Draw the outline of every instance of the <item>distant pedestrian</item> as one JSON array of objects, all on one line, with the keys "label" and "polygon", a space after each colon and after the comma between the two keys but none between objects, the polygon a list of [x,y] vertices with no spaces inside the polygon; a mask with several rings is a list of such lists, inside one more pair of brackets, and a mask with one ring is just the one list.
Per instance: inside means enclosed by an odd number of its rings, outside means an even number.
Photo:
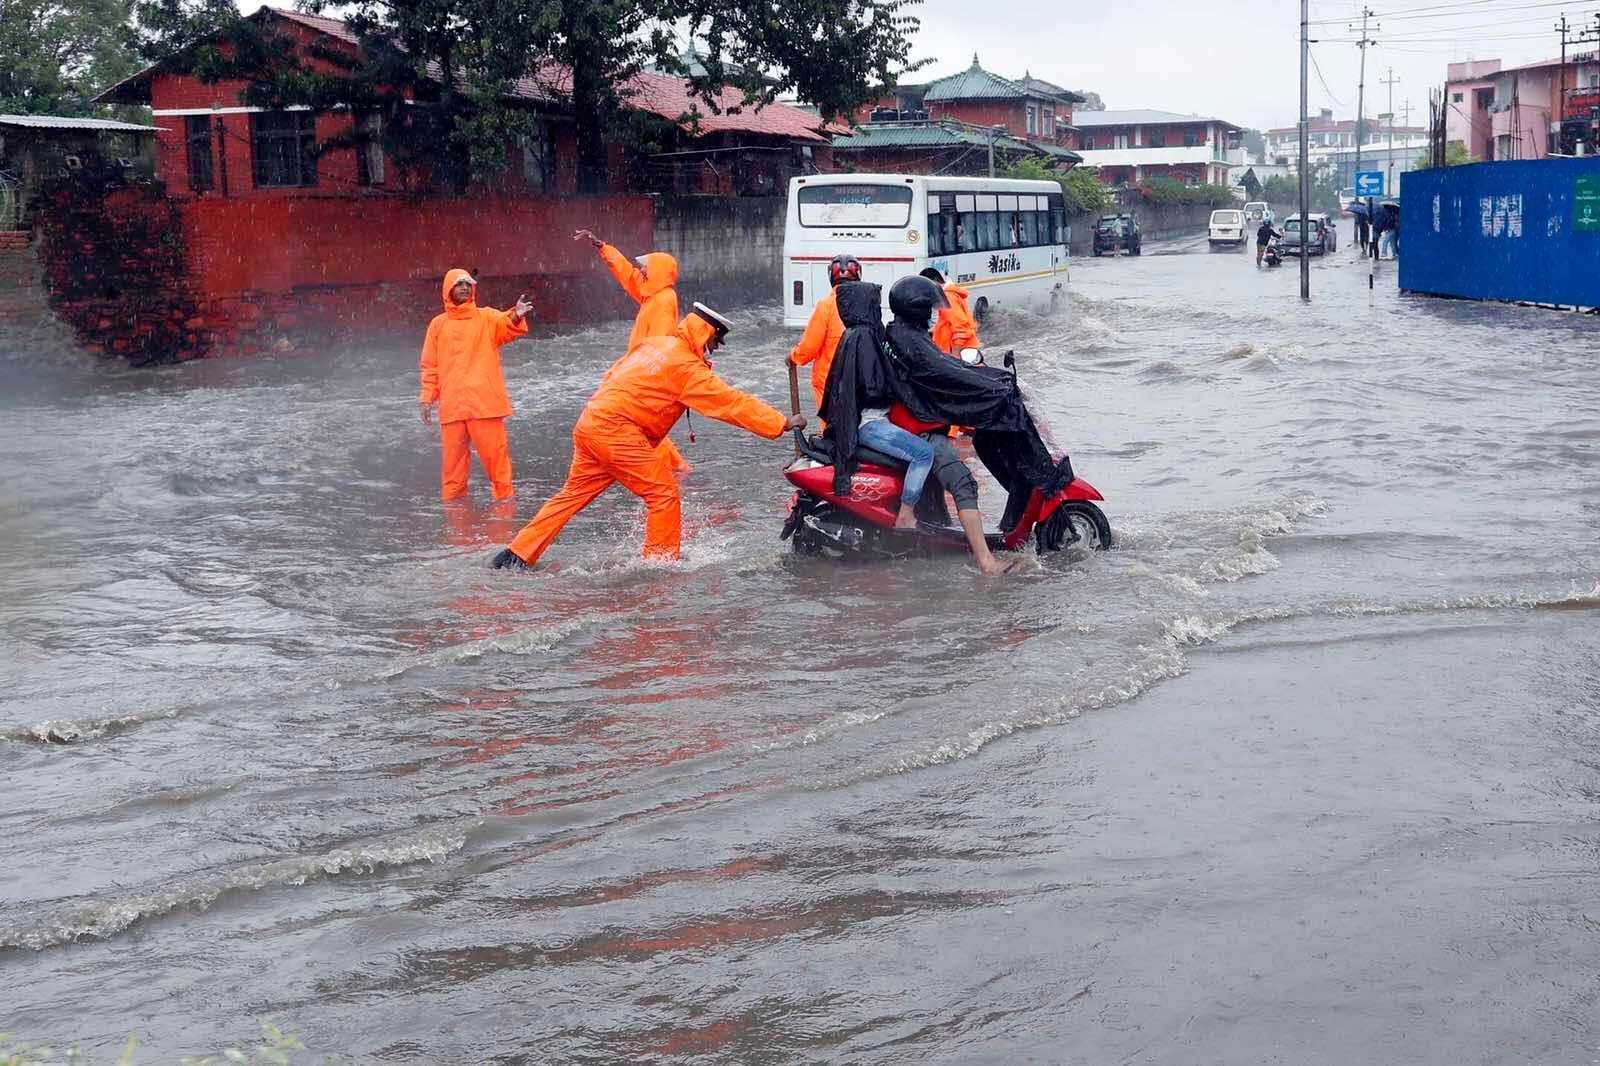
[{"label": "distant pedestrian", "polygon": [[1365,214],[1357,214],[1356,219],[1356,234],[1362,256],[1365,257],[1368,253],[1371,228],[1368,218]]}]

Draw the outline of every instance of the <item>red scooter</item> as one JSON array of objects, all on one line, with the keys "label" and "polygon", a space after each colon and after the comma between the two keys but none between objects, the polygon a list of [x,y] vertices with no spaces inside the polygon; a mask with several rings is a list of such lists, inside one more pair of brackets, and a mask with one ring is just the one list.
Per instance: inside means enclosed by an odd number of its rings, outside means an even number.
[{"label": "red scooter", "polygon": [[[848,497],[834,494],[832,458],[822,444],[794,430],[797,457],[785,470],[785,476],[796,487],[781,537],[789,540],[797,553],[838,558],[897,558],[936,553],[969,551],[963,531],[955,522],[920,522],[915,530],[894,529],[906,464],[863,446],[857,454],[861,464],[852,478]],[[999,529],[985,531],[990,549],[997,551],[1021,551],[1032,536],[1040,552],[1073,548],[1103,550],[1112,546],[1112,533],[1107,518],[1095,502],[1105,499],[1091,484],[1071,474],[1070,460],[1058,460],[1061,486],[1048,494],[1034,487],[1024,495],[1013,494]],[[791,404],[799,412],[798,380],[794,366],[790,366]],[[1015,366],[1008,353],[1006,367]]]}]

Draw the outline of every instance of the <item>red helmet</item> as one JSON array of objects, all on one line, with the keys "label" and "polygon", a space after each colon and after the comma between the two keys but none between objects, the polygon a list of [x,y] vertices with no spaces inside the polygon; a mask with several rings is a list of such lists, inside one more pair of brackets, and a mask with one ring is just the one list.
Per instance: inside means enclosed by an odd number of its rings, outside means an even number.
[{"label": "red helmet", "polygon": [[847,254],[838,254],[829,262],[828,273],[830,285],[835,287],[845,281],[860,281],[862,277],[862,268],[860,263],[854,256]]}]

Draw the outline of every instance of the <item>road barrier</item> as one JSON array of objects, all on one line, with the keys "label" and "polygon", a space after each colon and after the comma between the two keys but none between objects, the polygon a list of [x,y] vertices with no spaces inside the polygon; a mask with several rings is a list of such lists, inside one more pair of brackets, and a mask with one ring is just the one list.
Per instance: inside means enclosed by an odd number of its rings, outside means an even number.
[{"label": "road barrier", "polygon": [[1400,227],[1399,285],[1403,292],[1586,307],[1600,306],[1600,157],[1474,164],[1407,172]]}]

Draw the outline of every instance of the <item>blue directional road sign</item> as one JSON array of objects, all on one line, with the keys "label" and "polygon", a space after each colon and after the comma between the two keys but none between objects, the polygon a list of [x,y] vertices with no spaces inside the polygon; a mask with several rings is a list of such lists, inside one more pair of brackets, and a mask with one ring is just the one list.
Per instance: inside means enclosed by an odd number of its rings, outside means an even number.
[{"label": "blue directional road sign", "polygon": [[1358,197],[1378,197],[1384,195],[1384,171],[1365,171],[1355,173],[1355,192]]}]

